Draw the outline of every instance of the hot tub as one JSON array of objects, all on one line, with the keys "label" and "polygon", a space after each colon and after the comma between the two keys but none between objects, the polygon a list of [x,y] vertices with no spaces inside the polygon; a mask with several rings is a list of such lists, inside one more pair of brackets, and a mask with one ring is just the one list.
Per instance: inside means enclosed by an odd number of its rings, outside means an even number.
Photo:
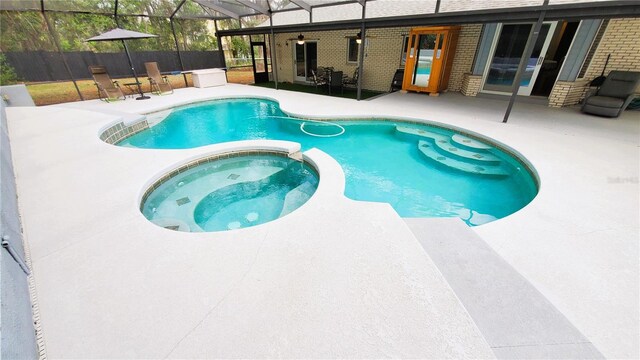
[{"label": "hot tub", "polygon": [[183,166],[164,176],[148,189],[142,199],[141,210],[144,216],[157,225],[171,230],[196,232],[233,230],[258,225],[283,217],[303,205],[314,193],[318,185],[318,174],[314,169],[304,162],[292,159],[281,153],[255,153],[232,154],[219,157],[202,159]]}]

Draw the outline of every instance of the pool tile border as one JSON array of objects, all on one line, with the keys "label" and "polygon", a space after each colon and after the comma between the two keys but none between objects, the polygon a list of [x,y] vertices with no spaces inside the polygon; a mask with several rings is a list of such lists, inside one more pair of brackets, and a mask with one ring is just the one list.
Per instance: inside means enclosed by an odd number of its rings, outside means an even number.
[{"label": "pool tile border", "polygon": [[109,127],[100,134],[100,139],[106,143],[114,145],[123,140],[140,132],[149,128],[148,121],[145,119],[129,125],[125,125],[124,122],[120,122],[113,125]]},{"label": "pool tile border", "polygon": [[[140,211],[142,211],[144,204],[152,192],[154,191],[170,179],[178,175],[194,168],[198,166],[220,160],[248,156],[263,156],[267,155],[272,156],[276,156],[291,159],[290,153],[282,151],[268,150],[259,150],[236,150],[228,152],[213,154],[194,160],[188,162],[180,165],[176,168],[166,173],[154,181],[144,192],[140,201]],[[317,176],[319,176],[319,172],[312,163],[303,160],[303,163],[307,165]]]},{"label": "pool tile border", "polygon": [[[459,133],[472,139],[488,143],[517,160],[529,174],[534,181],[537,190],[538,192],[542,184],[534,166],[528,161],[526,157],[515,150],[491,138],[475,133],[463,128],[457,127],[449,127],[440,123],[424,119],[415,120],[404,118],[385,117],[373,116],[359,116],[346,118],[328,117],[312,117],[299,114],[289,113],[281,108],[280,101],[274,98],[255,96],[235,96],[233,97],[221,97],[178,104],[174,106],[146,113],[147,116],[171,109],[181,107],[197,106],[202,103],[213,102],[220,100],[253,100],[270,101],[276,103],[281,110],[288,116],[304,120],[308,120],[334,122],[349,122],[370,121],[392,123],[399,123],[426,126],[430,126],[447,131],[453,131]],[[151,127],[146,119],[128,126],[121,122],[112,126],[103,132],[100,137],[103,141],[114,145],[135,134]]]}]

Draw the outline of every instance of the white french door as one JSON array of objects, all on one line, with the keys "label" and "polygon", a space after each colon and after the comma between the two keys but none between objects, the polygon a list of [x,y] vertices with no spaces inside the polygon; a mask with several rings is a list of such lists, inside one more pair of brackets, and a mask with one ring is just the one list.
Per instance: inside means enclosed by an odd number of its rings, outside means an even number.
[{"label": "white french door", "polygon": [[293,51],[294,69],[294,80],[296,81],[305,82],[310,81],[312,77],[311,70],[317,70],[317,43],[313,41],[306,41],[302,45],[295,43]]}]

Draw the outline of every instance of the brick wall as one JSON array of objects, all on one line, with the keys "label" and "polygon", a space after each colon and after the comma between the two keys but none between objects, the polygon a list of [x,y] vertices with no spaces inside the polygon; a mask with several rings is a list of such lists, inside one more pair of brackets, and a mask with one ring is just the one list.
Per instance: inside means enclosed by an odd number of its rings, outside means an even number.
[{"label": "brick wall", "polygon": [[584,96],[587,89],[588,80],[580,80],[575,82],[559,81],[554,84],[554,87],[549,97],[549,101],[548,105],[551,107],[559,107],[577,104]]},{"label": "brick wall", "polygon": [[603,37],[589,65],[584,78],[589,81],[594,78],[600,75],[604,66],[608,54],[611,54],[605,75],[611,70],[640,71],[640,18],[630,18],[626,19],[614,19],[610,20]]},{"label": "brick wall", "polygon": [[463,79],[460,91],[463,95],[468,96],[475,96],[478,94],[482,80],[482,75],[473,75],[469,73],[465,73],[463,76]]},{"label": "brick wall", "polygon": [[[403,37],[409,33],[410,28],[405,27],[385,28],[367,30],[365,52],[363,80],[363,88],[376,91],[388,91],[394,74],[397,69],[402,67],[401,60]],[[347,62],[347,37],[357,35],[358,29],[347,30],[316,32],[305,32],[304,35],[306,40],[318,40],[318,66],[333,67],[351,77],[358,63]],[[463,74],[470,71],[475,53],[480,33],[481,25],[467,25],[462,27],[455,56],[449,83],[449,90],[458,91],[462,88]],[[276,50],[278,65],[278,75],[279,81],[294,82],[293,51],[298,33],[276,34]]]},{"label": "brick wall", "polygon": [[448,87],[448,91],[460,91],[462,88],[464,78],[464,74],[471,72],[476,51],[479,41],[479,39],[482,28],[481,24],[463,25],[459,34],[458,41],[449,81]]},{"label": "brick wall", "polygon": [[568,106],[578,104],[584,96],[588,88],[588,83],[593,79],[601,74],[606,61],[607,55],[611,55],[605,74],[612,70],[640,71],[640,26],[640,18],[631,18],[627,19],[611,19],[608,24],[602,38],[599,43],[589,64],[586,64],[587,68],[583,79],[579,79],[574,82],[562,82],[560,81],[555,84],[549,99],[549,106],[554,107]]},{"label": "brick wall", "polygon": [[[364,89],[379,91],[388,91],[394,73],[400,66],[403,39],[403,35],[408,33],[409,28],[386,28],[384,29],[370,29],[366,33],[363,85]],[[342,71],[351,78],[358,64],[354,62],[347,62],[348,38],[357,35],[358,29],[347,30],[316,32],[304,32],[305,39],[312,41],[317,40],[318,47],[317,60],[318,66],[333,67],[337,71]],[[297,33],[276,34],[276,45],[278,61],[278,77],[280,81],[294,82],[294,76],[293,52],[296,42]]]},{"label": "brick wall", "polygon": [[389,91],[392,79],[396,70],[401,67],[401,60],[403,40],[403,35],[409,34],[410,28],[381,28],[368,30],[366,35],[370,36],[368,47],[365,52],[365,58],[363,78],[363,88],[380,91]]}]

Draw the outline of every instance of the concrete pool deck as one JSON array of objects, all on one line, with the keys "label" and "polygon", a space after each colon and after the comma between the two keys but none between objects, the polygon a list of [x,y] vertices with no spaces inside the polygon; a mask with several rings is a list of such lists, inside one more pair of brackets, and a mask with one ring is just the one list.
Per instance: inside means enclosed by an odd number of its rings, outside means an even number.
[{"label": "concrete pool deck", "polygon": [[[587,116],[574,109],[552,109],[518,102],[509,124],[500,124],[506,102],[444,93],[440,98],[398,93],[363,102],[238,85],[214,88],[177,90],[175,94],[143,101],[130,100],[110,104],[92,101],[41,108],[7,108],[25,239],[30,249],[46,345],[50,357],[241,357],[272,356],[307,357],[493,357],[488,345],[438,269],[407,226],[388,205],[350,201],[335,190],[274,223],[227,234],[185,234],[166,231],[147,222],[138,211],[137,196],[151,177],[188,158],[224,149],[218,144],[197,149],[164,151],[118,148],[99,141],[98,130],[119,117],[83,110],[145,113],[184,103],[220,96],[264,96],[278,100],[284,112],[312,116],[390,116],[431,120],[472,130],[493,138],[521,152],[535,166],[541,179],[540,193],[526,208],[506,218],[471,229],[554,305],[607,358],[638,357],[638,141],[640,113],[627,111],[617,120]],[[316,154],[330,170],[332,160]]]}]

